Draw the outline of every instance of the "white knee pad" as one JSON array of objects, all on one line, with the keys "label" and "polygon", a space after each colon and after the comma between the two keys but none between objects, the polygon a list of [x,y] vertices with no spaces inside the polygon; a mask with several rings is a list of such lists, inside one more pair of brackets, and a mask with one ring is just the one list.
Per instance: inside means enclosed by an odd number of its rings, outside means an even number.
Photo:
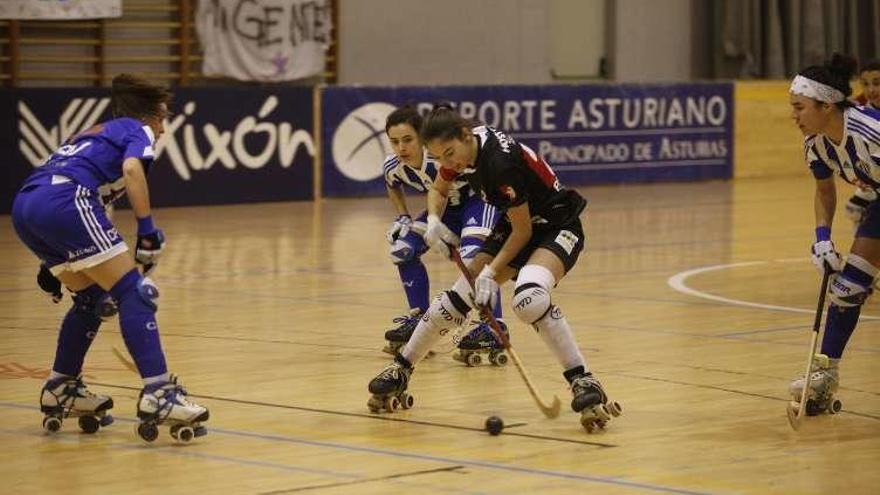
[{"label": "white knee pad", "polygon": [[432,302],[423,318],[429,320],[435,328],[439,329],[441,335],[446,333],[449,329],[456,328],[464,324],[471,307],[454,291],[444,291],[440,296],[435,298]]},{"label": "white knee pad", "polygon": [[398,239],[390,246],[389,253],[392,263],[396,265],[401,265],[412,261],[418,258],[418,254],[413,246],[404,240],[402,239]]},{"label": "white knee pad", "polygon": [[520,320],[532,326],[544,317],[550,310],[552,306],[550,291],[555,284],[555,276],[546,268],[539,265],[527,265],[520,270],[513,298],[513,311]]},{"label": "white knee pad", "polygon": [[830,284],[829,296],[832,302],[841,308],[848,308],[862,305],[871,294],[871,287],[874,279],[878,273],[878,269],[870,264],[866,259],[854,254],[847,255],[847,260],[842,272],[835,274]]}]

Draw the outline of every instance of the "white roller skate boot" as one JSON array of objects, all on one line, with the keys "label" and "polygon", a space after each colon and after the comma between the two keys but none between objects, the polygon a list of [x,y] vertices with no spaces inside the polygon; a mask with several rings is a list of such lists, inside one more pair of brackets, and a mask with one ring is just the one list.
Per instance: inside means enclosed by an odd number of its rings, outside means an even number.
[{"label": "white roller skate boot", "polygon": [[[807,402],[805,406],[805,411],[808,416],[815,416],[825,412],[832,414],[838,413],[842,407],[841,401],[833,397],[839,388],[839,359],[832,359],[823,354],[816,354],[813,359],[811,370],[810,390],[807,394]],[[789,389],[792,399],[791,407],[797,410],[802,396],[806,377],[801,376],[791,383]]]},{"label": "white roller skate boot", "polygon": [[44,414],[43,425],[44,430],[48,432],[57,432],[60,428],[65,417],[77,417],[79,426],[83,432],[91,434],[97,432],[100,427],[109,425],[113,423],[113,418],[108,412],[113,406],[113,400],[108,396],[91,393],[80,377],[61,377],[46,382],[41,392],[41,410]]},{"label": "white roller skate boot", "polygon": [[207,429],[200,424],[210,418],[208,409],[189,400],[185,388],[177,383],[177,377],[172,375],[169,381],[148,385],[141,391],[138,402],[137,415],[140,420],[137,426],[137,433],[144,441],[153,442],[158,436],[158,425],[167,423],[170,427],[170,434],[177,441],[186,443],[197,437],[207,435]]},{"label": "white roller skate boot", "polygon": [[591,433],[598,429],[604,429],[608,421],[622,413],[622,408],[618,402],[609,400],[601,384],[589,371],[575,376],[570,383],[573,396],[571,406],[574,411],[581,413],[581,423],[587,432]]},{"label": "white roller skate boot", "polygon": [[[458,346],[459,350],[452,358],[463,363],[470,367],[477,366],[485,362],[498,366],[505,366],[510,359],[503,346],[487,323],[477,321],[475,327],[466,335],[462,338]],[[499,321],[502,332],[508,333],[505,322]]]},{"label": "white roller skate boot", "polygon": [[398,356],[377,375],[368,385],[368,390],[372,395],[368,402],[368,408],[372,413],[387,412],[393,412],[400,408],[405,409],[412,408],[415,398],[406,391],[413,368],[402,356]]}]

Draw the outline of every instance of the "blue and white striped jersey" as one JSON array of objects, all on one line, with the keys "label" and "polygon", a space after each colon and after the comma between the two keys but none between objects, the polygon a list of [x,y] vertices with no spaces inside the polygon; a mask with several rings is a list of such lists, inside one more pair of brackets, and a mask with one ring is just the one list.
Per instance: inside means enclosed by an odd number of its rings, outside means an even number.
[{"label": "blue and white striped jersey", "polygon": [[851,107],[844,110],[844,133],[840,144],[835,144],[825,135],[813,135],[805,137],[805,150],[807,163],[816,179],[826,179],[836,172],[846,181],[866,190],[880,190],[880,110],[864,107]]},{"label": "blue and white striped jersey", "polygon": [[106,203],[119,198],[125,193],[125,183],[122,170],[123,161],[128,158],[136,158],[140,160],[147,171],[154,158],[154,149],[155,137],[150,127],[135,119],[129,118],[118,118],[98,124],[83,132],[70,138],[48,158],[44,164],[36,169],[26,181],[25,186],[52,182],[55,175],[65,177],[88,189],[97,192]]},{"label": "blue and white striped jersey", "polygon": [[[427,151],[423,151],[423,165],[421,169],[417,169],[405,164],[394,154],[388,156],[385,161],[383,167],[384,176],[387,187],[394,188],[406,185],[424,194],[433,187],[433,183],[438,173],[440,165]],[[458,180],[453,183],[448,196],[448,205],[456,206],[472,194],[468,183],[463,180]]]}]

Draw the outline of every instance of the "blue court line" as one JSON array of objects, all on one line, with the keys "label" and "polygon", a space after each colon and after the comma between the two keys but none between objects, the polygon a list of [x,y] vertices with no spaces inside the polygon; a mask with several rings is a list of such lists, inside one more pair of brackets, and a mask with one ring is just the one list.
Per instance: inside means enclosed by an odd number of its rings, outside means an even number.
[{"label": "blue court line", "polygon": [[[342,444],[333,442],[324,442],[272,434],[266,434],[208,427],[210,433],[275,442],[287,443],[391,457],[429,461],[445,464],[468,466],[559,479],[632,488],[655,492],[685,495],[712,495],[711,492],[701,492],[606,477],[594,476],[501,464],[485,461],[459,459],[437,456]],[[258,465],[262,467],[280,467],[284,465],[216,456],[217,459],[237,463]],[[37,408],[16,403],[0,402],[0,407],[32,410],[36,412]],[[118,421],[134,423],[134,419],[114,417]],[[168,449],[163,449],[162,453],[178,453]],[[298,469],[288,465],[285,469],[294,470]],[[333,476],[342,477],[346,476],[338,472]],[[123,448],[136,448],[123,446]]]}]

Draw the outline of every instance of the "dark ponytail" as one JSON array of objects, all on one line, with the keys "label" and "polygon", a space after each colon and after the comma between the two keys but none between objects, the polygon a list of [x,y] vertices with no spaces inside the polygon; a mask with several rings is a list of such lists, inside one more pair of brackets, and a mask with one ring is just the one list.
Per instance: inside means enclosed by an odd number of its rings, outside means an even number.
[{"label": "dark ponytail", "polygon": [[432,140],[437,139],[444,141],[450,140],[456,138],[461,138],[466,130],[472,127],[472,123],[460,116],[450,103],[446,102],[441,102],[434,105],[434,107],[425,119],[420,132],[423,143],[427,143]]},{"label": "dark ponytail", "polygon": [[845,97],[843,101],[834,104],[842,110],[853,105],[849,98],[852,93],[850,85],[850,81],[855,74],[858,66],[856,59],[848,55],[838,53],[834,53],[831,59],[822,65],[818,65],[810,66],[800,71],[799,75],[834,88],[841,92]]}]

